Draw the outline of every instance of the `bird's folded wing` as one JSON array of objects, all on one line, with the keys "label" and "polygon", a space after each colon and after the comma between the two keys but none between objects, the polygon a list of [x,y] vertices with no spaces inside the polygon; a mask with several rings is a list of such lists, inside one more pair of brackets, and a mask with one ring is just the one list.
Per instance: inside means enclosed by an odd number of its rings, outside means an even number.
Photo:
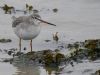
[{"label": "bird's folded wing", "polygon": [[18,19],[12,22],[12,27],[15,27],[21,23],[22,23],[22,20],[18,20]]}]

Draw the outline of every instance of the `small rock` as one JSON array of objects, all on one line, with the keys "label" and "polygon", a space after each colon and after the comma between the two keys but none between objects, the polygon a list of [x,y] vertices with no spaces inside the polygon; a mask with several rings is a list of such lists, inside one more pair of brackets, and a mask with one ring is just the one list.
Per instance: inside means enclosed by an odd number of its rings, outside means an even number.
[{"label": "small rock", "polygon": [[53,12],[57,13],[55,12],[58,12],[58,10],[59,9],[55,8],[54,7]]},{"label": "small rock", "polygon": [[50,42],[52,40],[45,40],[45,42]]},{"label": "small rock", "polygon": [[12,40],[10,39],[3,39],[5,38],[1,39],[0,40],[1,43],[5,43],[12,42]]},{"label": "small rock", "polygon": [[12,51],[8,51],[8,55],[11,55],[13,52]]}]

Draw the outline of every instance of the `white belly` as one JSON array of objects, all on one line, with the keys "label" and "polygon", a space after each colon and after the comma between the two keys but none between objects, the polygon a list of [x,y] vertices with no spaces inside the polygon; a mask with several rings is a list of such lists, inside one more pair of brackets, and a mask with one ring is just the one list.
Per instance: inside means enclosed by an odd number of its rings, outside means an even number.
[{"label": "white belly", "polygon": [[16,28],[14,30],[15,34],[20,38],[24,40],[29,40],[33,39],[39,35],[40,31],[40,26],[36,26],[32,25],[27,26],[23,27],[25,26],[21,27],[21,25],[20,25],[16,26]]}]

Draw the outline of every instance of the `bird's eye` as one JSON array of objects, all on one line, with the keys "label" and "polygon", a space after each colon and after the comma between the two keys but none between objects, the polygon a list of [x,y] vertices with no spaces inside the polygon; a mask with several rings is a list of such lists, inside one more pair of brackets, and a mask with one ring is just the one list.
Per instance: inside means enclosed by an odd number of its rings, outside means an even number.
[{"label": "bird's eye", "polygon": [[32,15],[32,19],[35,19],[34,15],[33,17]]}]

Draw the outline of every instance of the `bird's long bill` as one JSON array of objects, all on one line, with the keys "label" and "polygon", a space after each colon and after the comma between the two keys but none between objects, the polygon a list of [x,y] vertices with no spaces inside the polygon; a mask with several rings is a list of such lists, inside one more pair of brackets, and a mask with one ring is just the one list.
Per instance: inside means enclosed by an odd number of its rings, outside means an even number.
[{"label": "bird's long bill", "polygon": [[44,23],[51,25],[56,26],[56,25],[45,21],[40,19],[36,17],[34,18]]}]

